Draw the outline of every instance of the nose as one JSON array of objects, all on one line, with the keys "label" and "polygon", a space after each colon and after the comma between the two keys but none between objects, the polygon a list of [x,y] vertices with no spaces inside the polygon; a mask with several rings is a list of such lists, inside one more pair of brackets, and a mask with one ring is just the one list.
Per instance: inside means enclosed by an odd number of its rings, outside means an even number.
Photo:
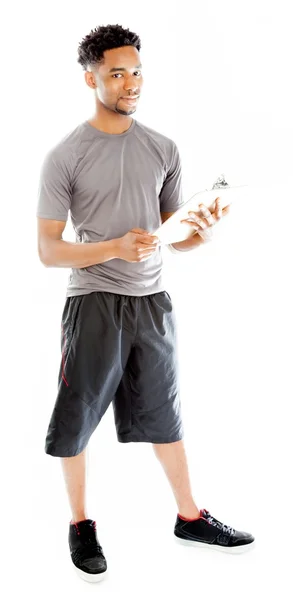
[{"label": "nose", "polygon": [[123,87],[124,87],[125,91],[129,91],[131,96],[132,93],[133,94],[137,94],[139,90],[139,86],[137,80],[137,78],[133,76],[129,76],[129,77],[125,79],[125,83]]}]

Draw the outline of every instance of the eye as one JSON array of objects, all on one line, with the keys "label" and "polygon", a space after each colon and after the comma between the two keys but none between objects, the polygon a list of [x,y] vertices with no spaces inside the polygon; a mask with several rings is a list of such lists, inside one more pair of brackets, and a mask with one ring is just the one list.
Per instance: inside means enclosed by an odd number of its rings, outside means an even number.
[{"label": "eye", "polygon": [[[116,78],[117,76],[122,75],[121,73],[117,73],[113,75],[112,74],[112,78]],[[133,74],[137,74],[138,77],[142,76],[141,75],[141,71],[137,71]]]}]

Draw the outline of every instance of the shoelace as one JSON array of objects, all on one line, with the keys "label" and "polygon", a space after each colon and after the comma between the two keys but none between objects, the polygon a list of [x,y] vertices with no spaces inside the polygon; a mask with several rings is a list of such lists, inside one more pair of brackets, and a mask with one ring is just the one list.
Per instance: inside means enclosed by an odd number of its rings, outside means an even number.
[{"label": "shoelace", "polygon": [[206,518],[209,523],[216,526],[225,533],[231,534],[232,536],[235,532],[235,528],[234,530],[231,526],[228,526],[224,524],[210,515],[210,514],[205,508],[204,510],[206,514]]},{"label": "shoelace", "polygon": [[102,547],[94,540],[90,538],[88,539],[83,539],[82,542],[82,546],[76,549],[72,552],[72,558],[75,560],[82,560],[90,558],[93,558],[97,556],[97,552],[102,554]]}]

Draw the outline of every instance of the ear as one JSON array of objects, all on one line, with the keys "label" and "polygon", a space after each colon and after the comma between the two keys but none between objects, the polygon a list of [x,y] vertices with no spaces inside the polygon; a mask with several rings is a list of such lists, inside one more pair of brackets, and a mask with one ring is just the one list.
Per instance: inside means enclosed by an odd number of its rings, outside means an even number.
[{"label": "ear", "polygon": [[97,87],[95,77],[93,73],[94,72],[88,71],[87,70],[84,74],[85,79],[86,83],[91,89],[95,89]]}]

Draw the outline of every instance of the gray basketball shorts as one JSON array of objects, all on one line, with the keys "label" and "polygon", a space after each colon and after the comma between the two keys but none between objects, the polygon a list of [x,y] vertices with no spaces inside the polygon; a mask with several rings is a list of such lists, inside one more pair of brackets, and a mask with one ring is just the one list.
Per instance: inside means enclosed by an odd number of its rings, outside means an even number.
[{"label": "gray basketball shorts", "polygon": [[78,455],[87,445],[91,436],[111,403],[113,407],[117,438],[119,442],[136,442],[169,443],[183,439],[183,432],[178,384],[178,370],[176,324],[171,298],[166,291],[138,297],[101,291],[66,298],[61,321],[61,361],[58,379],[58,392],[46,435],[45,452],[53,456],[66,457]]}]

